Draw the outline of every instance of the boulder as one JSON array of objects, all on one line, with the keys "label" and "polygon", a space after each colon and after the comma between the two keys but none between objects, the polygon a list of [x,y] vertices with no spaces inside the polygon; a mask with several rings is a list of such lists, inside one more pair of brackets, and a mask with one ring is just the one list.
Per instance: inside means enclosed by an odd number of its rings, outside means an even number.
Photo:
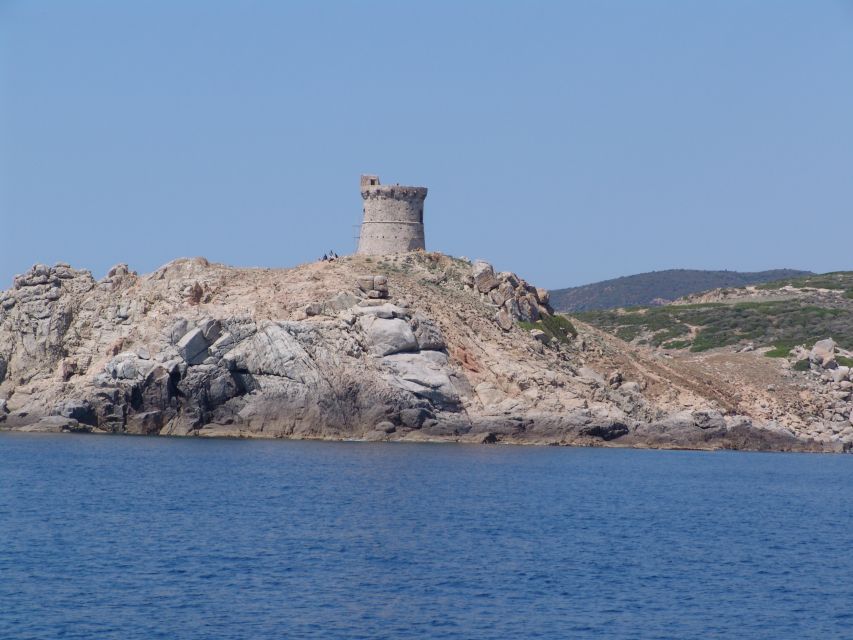
[{"label": "boulder", "polygon": [[418,343],[408,322],[399,318],[388,319],[369,315],[364,315],[359,320],[359,324],[366,335],[366,342],[371,353],[382,356],[403,352],[417,351]]},{"label": "boulder", "polygon": [[168,337],[170,344],[176,344],[189,330],[189,323],[187,319],[183,318],[180,318],[174,322],[167,332]]},{"label": "boulder", "polygon": [[358,288],[365,293],[369,291],[374,289],[374,279],[375,279],[373,275],[366,275],[362,276],[358,276],[356,280]]},{"label": "boulder", "polygon": [[198,326],[202,331],[204,339],[209,343],[213,343],[221,334],[221,324],[219,320],[211,319],[209,318],[202,321]]},{"label": "boulder", "polygon": [[499,285],[499,282],[495,275],[493,267],[488,263],[481,260],[476,260],[472,267],[472,274],[475,286],[480,293],[487,293]]},{"label": "boulder", "polygon": [[495,314],[495,321],[500,328],[504,331],[510,331],[514,325],[514,321],[512,316],[508,310],[504,306]]},{"label": "boulder", "polygon": [[623,375],[620,370],[615,370],[610,373],[607,379],[608,385],[612,388],[618,388],[622,385],[623,381]]},{"label": "boulder", "polygon": [[514,295],[513,287],[508,282],[502,282],[499,286],[491,290],[489,294],[491,300],[496,306],[501,306]]},{"label": "boulder", "polygon": [[809,355],[810,360],[824,368],[832,368],[835,363],[835,352],[836,344],[832,338],[828,338],[815,343]]},{"label": "boulder", "polygon": [[388,421],[382,421],[375,426],[375,430],[388,434],[392,433],[396,431],[396,426],[392,422]]},{"label": "boulder", "polygon": [[516,300],[519,313],[519,319],[525,322],[534,322],[538,321],[540,317],[538,304],[537,303],[532,295],[525,295],[520,297]]},{"label": "boulder", "polygon": [[521,283],[521,281],[515,273],[509,272],[500,272],[497,276],[499,280],[503,283],[507,283],[511,288],[517,288]]},{"label": "boulder", "polygon": [[236,342],[233,335],[229,332],[225,332],[209,347],[208,352],[211,356],[217,359],[222,358],[229,350],[235,346]]},{"label": "boulder", "polygon": [[361,299],[352,293],[344,291],[341,291],[336,294],[325,303],[327,313],[335,313],[343,311],[357,305],[360,300]]},{"label": "boulder", "polygon": [[579,432],[582,435],[597,437],[605,441],[610,441],[623,436],[629,433],[629,428],[623,422],[614,421],[594,424],[581,428]]},{"label": "boulder", "polygon": [[703,410],[693,412],[693,419],[694,425],[704,430],[711,429],[726,429],[726,423],[724,418],[720,412],[715,410]]},{"label": "boulder", "polygon": [[415,313],[410,322],[419,349],[424,350],[442,350],[446,348],[446,343],[440,328],[432,319],[421,313]]},{"label": "boulder", "polygon": [[71,400],[66,400],[56,407],[55,413],[60,416],[75,420],[80,423],[87,424],[93,426],[97,425],[97,417],[95,411],[89,400],[73,399]]},{"label": "boulder", "polygon": [[434,419],[435,417],[432,412],[424,408],[408,408],[410,409],[405,409],[400,412],[400,420],[404,426],[413,429],[417,429],[421,428],[426,420]]},{"label": "boulder", "polygon": [[180,339],[176,345],[179,355],[190,365],[197,365],[202,363],[208,356],[208,349],[210,342],[205,336],[202,327],[197,327],[187,333]]},{"label": "boulder", "polygon": [[128,265],[125,263],[120,263],[115,265],[109,270],[107,274],[107,278],[120,278],[129,275],[130,271]]},{"label": "boulder", "polygon": [[439,406],[449,406],[458,404],[459,397],[449,375],[448,358],[445,354],[435,351],[425,351],[417,353],[399,353],[383,357],[382,362],[392,374],[392,383],[397,386],[429,400]]},{"label": "boulder", "polygon": [[504,303],[504,307],[509,314],[512,319],[515,320],[521,319],[521,312],[519,306],[518,300],[515,298],[510,298]]},{"label": "boulder", "polygon": [[323,303],[317,302],[313,302],[306,305],[303,309],[305,316],[310,317],[322,315],[324,311],[324,307]]},{"label": "boulder", "polygon": [[838,383],[848,380],[851,371],[850,367],[844,366],[838,366],[837,368],[829,372],[830,377],[833,382]]},{"label": "boulder", "polygon": [[121,352],[115,356],[105,365],[104,369],[113,379],[134,381],[143,378],[154,365],[150,361],[140,359],[135,352]]},{"label": "boulder", "polygon": [[37,264],[32,266],[30,271],[24,274],[15,276],[13,282],[13,288],[20,289],[26,287],[30,287],[47,284],[51,276],[51,269],[47,265],[41,264]]},{"label": "boulder", "polygon": [[375,299],[382,299],[387,298],[389,293],[387,277],[383,275],[363,275],[356,278],[358,288],[367,295],[368,298]]},{"label": "boulder", "polygon": [[383,297],[387,297],[389,290],[388,284],[387,277],[383,275],[374,276],[374,290],[379,292],[385,296]]}]

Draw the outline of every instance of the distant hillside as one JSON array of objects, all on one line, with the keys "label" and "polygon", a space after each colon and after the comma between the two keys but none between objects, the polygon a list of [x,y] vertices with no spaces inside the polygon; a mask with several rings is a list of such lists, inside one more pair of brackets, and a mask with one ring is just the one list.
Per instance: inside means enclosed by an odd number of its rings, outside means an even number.
[{"label": "distant hillside", "polygon": [[776,347],[766,355],[784,358],[795,345],[811,346],[818,340],[831,337],[842,348],[853,351],[853,272],[836,272],[771,282],[751,289],[733,288],[692,295],[671,305],[610,310],[598,310],[574,313],[574,317],[636,344],[675,350],[689,348],[692,353],[720,347],[751,344],[755,347]]},{"label": "distant hillside", "polygon": [[673,269],[633,275],[581,286],[551,291],[551,304],[556,310],[570,312],[662,304],[686,295],[718,288],[744,286],[764,283],[807,275],[812,272],[788,269],[769,270],[760,272],[715,271]]}]

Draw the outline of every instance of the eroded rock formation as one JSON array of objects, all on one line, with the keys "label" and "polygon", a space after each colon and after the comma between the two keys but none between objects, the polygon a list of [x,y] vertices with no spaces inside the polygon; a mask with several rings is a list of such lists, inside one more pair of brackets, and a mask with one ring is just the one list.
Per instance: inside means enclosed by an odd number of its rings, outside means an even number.
[{"label": "eroded rock formation", "polygon": [[200,259],[180,259],[142,277],[120,264],[101,280],[64,264],[35,266],[0,296],[0,429],[214,436],[493,441],[543,443],[835,450],[844,444],[816,442],[779,428],[765,428],[697,393],[670,403],[646,391],[647,380],[598,373],[589,344],[602,338],[593,332],[554,340],[533,325],[554,316],[546,294],[512,273],[496,273],[489,264],[417,252],[381,258],[356,256],[284,270],[230,268]]}]

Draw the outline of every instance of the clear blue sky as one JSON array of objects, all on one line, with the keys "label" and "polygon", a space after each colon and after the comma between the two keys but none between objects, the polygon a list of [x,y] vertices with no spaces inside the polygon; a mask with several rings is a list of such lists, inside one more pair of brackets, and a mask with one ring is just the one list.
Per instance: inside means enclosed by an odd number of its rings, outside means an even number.
[{"label": "clear blue sky", "polygon": [[755,270],[789,266],[819,271],[853,269],[853,0],[591,0],[583,2],[388,2],[50,1],[0,0],[0,286],[35,262],[66,261],[101,275],[120,260],[145,273],[176,257],[200,255],[234,265],[289,266],[314,259],[328,250],[351,253],[360,216],[359,173],[379,173],[383,181],[429,186],[425,215],[428,249],[486,259],[550,288],[671,267]]}]

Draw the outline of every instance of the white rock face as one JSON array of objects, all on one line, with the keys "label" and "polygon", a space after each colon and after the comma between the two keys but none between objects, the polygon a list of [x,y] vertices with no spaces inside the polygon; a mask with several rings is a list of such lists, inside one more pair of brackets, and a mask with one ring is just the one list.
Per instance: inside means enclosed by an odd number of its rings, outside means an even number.
[{"label": "white rock face", "polygon": [[418,350],[418,343],[408,322],[399,318],[388,319],[366,315],[359,318],[359,323],[366,335],[367,343],[371,352],[376,355],[384,356],[401,352]]},{"label": "white rock face", "polygon": [[383,362],[393,374],[396,385],[442,405],[450,405],[458,403],[459,397],[448,374],[448,356],[438,351],[424,351],[419,353],[399,353],[384,357]]},{"label": "white rock face", "polygon": [[313,384],[318,382],[319,377],[316,366],[300,342],[291,331],[298,323],[278,323],[268,322],[261,325],[253,336],[225,354],[223,360],[229,370],[259,375],[277,376],[305,384]]}]

